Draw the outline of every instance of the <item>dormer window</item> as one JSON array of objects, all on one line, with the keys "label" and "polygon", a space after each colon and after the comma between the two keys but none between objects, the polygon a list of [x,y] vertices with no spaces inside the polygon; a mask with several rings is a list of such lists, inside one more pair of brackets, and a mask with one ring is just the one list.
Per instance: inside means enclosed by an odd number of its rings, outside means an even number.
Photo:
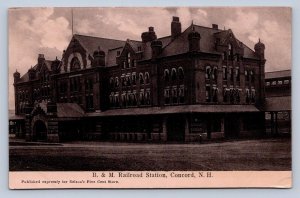
[{"label": "dormer window", "polygon": [[76,57],[75,57],[71,60],[71,64],[69,65],[71,65],[70,70],[73,71],[79,70],[81,68],[79,59]]},{"label": "dormer window", "polygon": [[131,66],[131,55],[129,51],[127,54],[127,64],[130,69]]},{"label": "dormer window", "polygon": [[233,55],[232,50],[232,45],[230,43],[228,46],[228,55],[231,56]]}]

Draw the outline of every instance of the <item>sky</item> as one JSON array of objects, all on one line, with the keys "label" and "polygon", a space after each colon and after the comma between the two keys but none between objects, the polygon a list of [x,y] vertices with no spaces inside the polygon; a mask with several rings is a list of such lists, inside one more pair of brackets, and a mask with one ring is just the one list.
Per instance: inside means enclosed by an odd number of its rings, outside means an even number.
[{"label": "sky", "polygon": [[[173,16],[179,16],[181,22],[183,31],[193,22],[194,24],[209,27],[213,24],[218,24],[220,29],[231,29],[237,38],[252,49],[259,38],[265,45],[266,71],[274,71],[278,70],[291,69],[291,45],[292,39],[291,30],[291,9],[282,7],[178,7],[156,8],[73,8],[73,33],[87,35],[124,40],[128,39],[141,40],[141,33],[147,31],[149,26],[153,26],[158,37],[161,37],[170,35],[170,24]],[[15,8],[9,10],[9,28],[8,32],[9,38],[9,109],[14,109],[13,73],[17,70],[23,75],[27,72],[29,68],[37,63],[38,54],[45,54],[45,58],[49,60],[54,60],[56,56],[60,60],[63,50],[67,47],[72,35],[72,13],[71,8]]]}]

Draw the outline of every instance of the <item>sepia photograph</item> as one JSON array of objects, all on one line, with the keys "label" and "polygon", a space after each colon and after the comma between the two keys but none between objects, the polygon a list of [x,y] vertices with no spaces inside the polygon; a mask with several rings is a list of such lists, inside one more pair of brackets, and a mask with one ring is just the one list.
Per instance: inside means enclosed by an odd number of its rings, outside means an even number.
[{"label": "sepia photograph", "polygon": [[[91,178],[110,177],[95,182],[108,184],[107,188],[123,187],[122,179],[149,178],[154,181],[167,181],[184,177],[183,184],[145,184],[142,188],[207,187],[187,182],[209,177],[223,179],[218,174],[229,174],[233,172],[265,174],[272,178],[284,173],[285,188],[291,187],[292,162],[291,147],[292,125],[291,93],[292,79],[292,9],[288,7],[111,7],[103,8],[81,7],[48,7],[32,8],[18,7],[8,9],[9,88],[9,164],[10,182],[21,181],[12,188],[22,184],[31,187],[42,181],[24,178],[24,174],[38,175],[46,172],[48,176],[88,172]],[[86,187],[94,182],[86,178],[82,180],[68,180],[68,184],[73,183]],[[274,184],[251,184],[246,187],[279,187]],[[133,183],[126,187],[139,188],[139,184]],[[229,187],[239,187],[239,181]],[[213,187],[225,187],[217,182]],[[56,185],[64,182],[47,181]]]}]

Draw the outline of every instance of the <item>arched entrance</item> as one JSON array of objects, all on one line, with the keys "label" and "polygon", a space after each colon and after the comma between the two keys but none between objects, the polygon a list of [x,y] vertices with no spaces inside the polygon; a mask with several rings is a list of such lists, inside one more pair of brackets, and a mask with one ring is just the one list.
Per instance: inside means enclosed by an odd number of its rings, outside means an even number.
[{"label": "arched entrance", "polygon": [[40,120],[37,120],[34,124],[33,129],[33,133],[34,131],[36,141],[46,141],[47,139],[47,128],[44,122]]}]

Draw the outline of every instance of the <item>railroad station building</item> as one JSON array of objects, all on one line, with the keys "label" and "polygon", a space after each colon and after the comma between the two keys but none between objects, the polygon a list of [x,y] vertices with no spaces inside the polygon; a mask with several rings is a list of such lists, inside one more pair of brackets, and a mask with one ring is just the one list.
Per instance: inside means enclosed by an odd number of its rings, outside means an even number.
[{"label": "railroad station building", "polygon": [[14,79],[16,126],[16,136],[31,141],[42,141],[57,142],[77,140],[137,141],[162,142],[170,141],[187,142],[220,138],[238,138],[248,136],[259,136],[265,133],[265,114],[262,109],[265,102],[265,45],[259,40],[255,46],[246,46],[231,29],[223,30],[213,23],[211,28],[193,24],[183,31],[179,17],[173,17],[170,26],[170,35],[162,38],[157,37],[154,27],[150,27],[145,32],[141,33],[141,40],[119,40],[74,34],[68,46],[63,52],[61,60],[46,60],[46,54],[38,54],[36,65],[28,68],[28,72],[24,74],[14,72]]}]

